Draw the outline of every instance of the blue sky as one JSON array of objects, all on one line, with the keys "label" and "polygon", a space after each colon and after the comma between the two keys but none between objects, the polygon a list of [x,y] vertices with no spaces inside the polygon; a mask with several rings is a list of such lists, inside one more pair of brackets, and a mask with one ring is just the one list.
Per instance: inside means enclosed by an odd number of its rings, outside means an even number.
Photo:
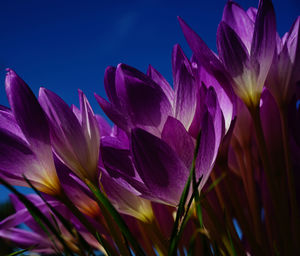
[{"label": "blue sky", "polygon": [[[211,48],[215,50],[216,31],[226,0],[193,1],[189,0],[181,1],[147,1],[143,0],[129,1],[99,1],[19,0],[0,0],[0,104],[8,106],[4,88],[5,68],[9,67],[14,69],[31,87],[37,95],[40,86],[46,87],[56,92],[69,104],[74,103],[78,105],[77,88],[82,89],[87,95],[96,113],[102,113],[93,96],[94,91],[104,97],[103,82],[104,69],[109,65],[115,65],[124,62],[145,72],[149,63],[160,71],[171,84],[171,52],[174,44],[179,43],[189,56],[190,52],[179,27],[176,16],[181,16],[192,26]],[[293,22],[300,13],[300,4],[298,0],[273,1],[277,16],[277,29],[281,35],[289,29]],[[241,1],[237,2],[244,7],[257,6],[258,1]],[[0,202],[7,195],[0,186]]]}]

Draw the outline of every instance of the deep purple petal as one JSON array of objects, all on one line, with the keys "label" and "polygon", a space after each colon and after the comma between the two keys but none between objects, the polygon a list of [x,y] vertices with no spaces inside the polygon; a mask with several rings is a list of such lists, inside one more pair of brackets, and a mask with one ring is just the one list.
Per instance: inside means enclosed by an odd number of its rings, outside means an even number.
[{"label": "deep purple petal", "polygon": [[49,129],[48,124],[44,113],[41,107],[33,93],[25,82],[12,70],[8,69],[5,81],[5,85],[6,91],[11,108],[17,122],[28,141],[34,146],[38,147],[42,144],[50,144]]},{"label": "deep purple petal", "polygon": [[206,110],[205,105],[206,97],[207,93],[207,89],[205,85],[201,85],[201,86],[198,91],[197,96],[197,102],[195,115],[191,125],[188,131],[192,136],[196,139],[201,129],[202,125],[203,116],[204,116]]},{"label": "deep purple petal", "polygon": [[126,132],[116,125],[114,125],[112,129],[111,135],[114,137],[116,137],[120,142],[123,146],[123,147],[127,148],[131,147],[129,145],[130,143],[128,135]]},{"label": "deep purple petal", "polygon": [[171,112],[171,106],[168,99],[159,85],[157,84],[146,75],[135,69],[124,64],[120,64],[117,68],[116,75],[116,88],[122,110],[128,112],[132,123],[137,126],[140,126],[155,131],[155,129],[161,130],[164,123],[167,117]]},{"label": "deep purple petal", "polygon": [[213,159],[213,161],[215,160],[219,146],[224,135],[225,126],[224,121],[223,115],[221,110],[220,107],[216,93],[213,87],[209,87],[206,98],[206,105],[207,109],[211,116],[213,120],[213,124],[215,133],[215,151]]},{"label": "deep purple petal", "polygon": [[0,129],[6,130],[15,135],[21,138],[25,141],[26,141],[26,139],[18,124],[15,119],[12,112],[8,109],[9,110],[1,110],[0,108]]},{"label": "deep purple petal", "polygon": [[73,104],[71,105],[71,109],[74,114],[77,118],[80,123],[82,122],[82,118],[81,114],[82,114],[79,108],[77,107]]},{"label": "deep purple petal", "polygon": [[97,121],[99,129],[100,136],[108,136],[111,132],[112,128],[105,119],[101,116],[96,114],[95,117]]},{"label": "deep purple petal", "polygon": [[258,67],[258,74],[257,86],[262,88],[269,70],[273,57],[275,51],[276,41],[276,22],[274,9],[271,0],[261,0],[259,3],[259,7],[255,22],[255,26],[252,40],[250,57],[252,65]]},{"label": "deep purple petal", "polygon": [[96,94],[95,93],[95,97],[98,103],[104,112],[113,122],[124,130],[127,131],[132,125],[130,122],[128,115],[128,114],[125,113],[125,114],[118,109],[112,104],[100,96]]},{"label": "deep purple petal", "polygon": [[193,129],[188,132],[193,134],[196,139],[198,135],[201,131],[201,137],[199,151],[197,158],[196,165],[196,173],[198,178],[203,174],[203,178],[201,184],[204,185],[209,176],[211,170],[216,159],[220,143],[223,137],[225,128],[224,119],[217,98],[215,91],[212,86],[208,89],[204,86],[202,86],[200,91],[202,104],[199,104],[198,111],[196,114],[198,118],[194,120]]},{"label": "deep purple petal", "polygon": [[169,100],[169,101],[172,105],[174,98],[174,92],[171,86],[170,85],[162,75],[155,69],[150,64],[147,71],[147,75],[155,82],[160,86]]},{"label": "deep purple petal", "polygon": [[173,48],[172,57],[172,65],[174,85],[175,95],[175,103],[174,101],[175,114],[174,112],[176,118],[181,121],[185,128],[188,129],[194,117],[196,106],[197,88],[195,80],[193,76],[193,72],[189,61],[178,44]]},{"label": "deep purple petal", "polygon": [[37,161],[34,154],[27,143],[18,137],[11,133],[7,131],[0,129],[0,169],[4,171],[10,172],[10,171],[15,173],[22,174],[25,170],[29,170],[27,168],[33,164],[31,163]]},{"label": "deep purple petal", "polygon": [[226,23],[222,22],[218,26],[217,38],[218,50],[220,57],[226,68],[232,76],[234,78],[240,76],[244,73],[245,66],[248,66],[249,56],[248,52],[245,46],[239,37],[233,29],[229,27]]},{"label": "deep purple petal", "polygon": [[104,166],[110,173],[112,176],[116,176],[120,172],[125,173],[123,174],[130,177],[134,177],[136,176],[133,164],[130,155],[130,151],[128,147],[127,149],[127,145],[122,145],[120,141],[116,138],[107,136],[108,137],[103,137],[101,140],[101,155]]},{"label": "deep purple petal", "polygon": [[246,11],[248,12],[246,12],[248,16],[251,20],[254,24],[257,14],[257,10],[258,12],[257,8],[253,7],[251,7]]},{"label": "deep purple petal", "polygon": [[189,170],[191,167],[191,163],[192,165],[195,144],[192,138],[187,132],[185,128],[181,122],[176,119],[172,117],[168,117],[163,130],[161,138],[164,141],[174,150]]},{"label": "deep purple petal", "polygon": [[177,206],[183,188],[189,174],[189,171],[170,146],[160,139],[141,129],[134,129],[132,132],[132,151],[138,172],[146,185],[153,194],[153,197],[160,201]]},{"label": "deep purple petal", "polygon": [[200,72],[202,72],[198,75],[200,75],[201,79],[206,86],[213,87],[216,92],[218,99],[219,104],[222,111],[225,122],[225,131],[229,131],[228,130],[231,124],[231,122],[234,116],[235,102],[232,102],[227,95],[217,80],[212,75],[208,73],[205,69],[201,68]]},{"label": "deep purple petal", "polygon": [[215,146],[215,132],[213,120],[211,116],[208,111],[204,115],[202,123],[201,136],[200,144],[198,154],[196,161],[196,172],[197,178],[203,177],[201,181],[200,188],[205,184],[209,176],[213,166],[213,161],[215,154],[216,149]]},{"label": "deep purple petal", "polygon": [[251,51],[250,50],[252,39],[254,28],[254,23],[250,18],[246,12],[236,3],[231,1],[228,1],[224,8],[222,20],[223,21],[232,28],[242,41],[246,47],[248,51],[249,52]]},{"label": "deep purple petal", "polygon": [[110,102],[114,105],[119,107],[119,103],[116,90],[115,80],[116,72],[116,68],[111,66],[108,66],[105,71],[104,78],[104,87],[108,98]]},{"label": "deep purple petal", "polygon": [[[58,188],[57,182],[58,182],[54,166],[52,168],[51,163],[53,162],[49,162],[49,167],[46,162],[39,160],[34,152],[33,152],[28,144],[20,138],[9,132],[4,130],[0,129],[0,167],[1,177],[13,185],[24,186],[28,186],[24,180],[22,176],[23,174],[41,191],[48,193],[54,192],[54,190]],[[45,160],[47,157],[45,155]]]},{"label": "deep purple petal", "polygon": [[204,42],[180,17],[178,19],[185,37],[197,60],[201,66],[202,66],[219,81],[229,98],[233,101],[235,97],[232,87],[232,81],[226,72],[222,64],[212,51],[208,47]]}]

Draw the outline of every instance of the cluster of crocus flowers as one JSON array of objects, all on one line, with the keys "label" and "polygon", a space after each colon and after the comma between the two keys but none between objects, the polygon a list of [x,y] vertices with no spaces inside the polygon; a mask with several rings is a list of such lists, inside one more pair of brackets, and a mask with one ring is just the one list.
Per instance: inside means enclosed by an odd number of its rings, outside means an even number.
[{"label": "cluster of crocus flowers", "polygon": [[[10,108],[0,107],[0,181],[16,193],[12,200],[17,212],[0,222],[0,237],[10,239],[16,246],[44,254],[65,252],[66,254],[93,255],[92,251],[99,250],[109,255],[186,255],[253,255],[297,255],[300,251],[297,239],[300,234],[299,193],[294,182],[300,171],[299,158],[300,147],[299,82],[300,50],[299,17],[290,30],[282,38],[276,33],[275,15],[271,0],[261,0],[257,9],[251,8],[246,11],[231,0],[226,4],[217,34],[218,55],[211,51],[200,37],[179,17],[179,22],[194,55],[189,59],[178,44],[173,47],[172,58],[173,84],[169,83],[151,64],[145,74],[125,64],[106,68],[104,84],[108,100],[95,95],[100,106],[113,123],[112,127],[100,116],[95,114],[83,92],[79,91],[79,109],[74,104],[70,107],[54,92],[41,88],[37,99],[26,83],[13,70],[8,70],[5,83]],[[24,197],[9,185],[32,186],[38,194]],[[16,227],[23,221],[31,231]]]}]

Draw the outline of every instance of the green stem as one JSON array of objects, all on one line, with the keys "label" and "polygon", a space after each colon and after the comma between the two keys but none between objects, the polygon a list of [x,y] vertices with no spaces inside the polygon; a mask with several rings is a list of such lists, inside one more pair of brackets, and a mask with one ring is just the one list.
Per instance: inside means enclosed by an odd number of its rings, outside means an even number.
[{"label": "green stem", "polygon": [[131,245],[134,252],[138,255],[145,255],[145,254],[143,250],[140,246],[138,242],[129,229],[126,223],[118,212],[105,195],[101,192],[99,188],[86,179],[85,182],[91,191],[94,195],[97,202],[100,208],[104,207],[106,211],[110,213],[112,218],[116,223],[120,229],[125,238],[126,238]]}]

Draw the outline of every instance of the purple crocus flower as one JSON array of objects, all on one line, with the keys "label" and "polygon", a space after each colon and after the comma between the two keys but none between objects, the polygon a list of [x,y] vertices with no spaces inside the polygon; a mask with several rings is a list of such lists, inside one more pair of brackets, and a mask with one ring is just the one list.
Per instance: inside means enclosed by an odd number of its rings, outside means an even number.
[{"label": "purple crocus flower", "polygon": [[198,60],[221,84],[226,92],[232,97],[230,86],[232,86],[236,94],[249,106],[258,106],[261,93],[270,68],[274,53],[276,41],[276,27],[274,10],[271,1],[267,0],[261,0],[256,15],[256,10],[252,8],[246,12],[232,1],[228,2],[224,10],[223,17],[218,29],[217,42],[219,58],[211,51],[197,34],[179,17],[179,21],[186,39]]},{"label": "purple crocus flower", "polygon": [[0,175],[12,184],[17,185],[28,186],[21,175],[24,175],[41,191],[48,194],[55,195],[60,194],[60,184],[55,169],[50,141],[49,128],[46,117],[40,105],[32,92],[25,82],[12,70],[8,69],[5,82],[6,90],[11,109],[0,108],[0,147],[1,151],[0,160]]},{"label": "purple crocus flower", "polygon": [[276,43],[276,23],[274,9],[271,1],[267,0],[260,0],[257,13],[254,23],[249,14],[233,2],[228,2],[224,9],[223,17],[218,29],[217,38],[218,49],[220,58],[227,70],[231,75],[234,81],[233,85],[236,93],[248,106],[258,106],[261,93],[272,62]]},{"label": "purple crocus flower", "polygon": [[[224,131],[224,119],[214,87],[205,88],[199,80],[191,63],[177,44],[173,49],[172,61],[174,84],[174,90],[156,69],[150,66],[146,75],[124,64],[120,64],[117,68],[109,67],[105,74],[105,87],[110,103],[96,95],[97,100],[104,111],[116,124],[124,130],[129,139],[129,143],[124,143],[115,139],[104,139],[101,145],[102,159],[105,167],[111,175],[116,175],[123,178],[146,198],[154,201],[166,203],[172,205],[177,205],[183,188],[189,174],[189,170],[193,161],[196,138],[201,130],[201,138],[200,147],[196,162],[196,172],[198,179],[203,174],[202,185],[206,182],[213,165]],[[106,143],[110,140],[110,146]]]}]

